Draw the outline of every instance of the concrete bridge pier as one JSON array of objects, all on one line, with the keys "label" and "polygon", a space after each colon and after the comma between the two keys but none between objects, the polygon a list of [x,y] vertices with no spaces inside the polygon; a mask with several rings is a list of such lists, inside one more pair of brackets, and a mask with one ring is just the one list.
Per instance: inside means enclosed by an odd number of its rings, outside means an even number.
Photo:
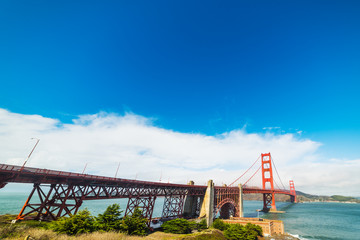
[{"label": "concrete bridge pier", "polygon": [[238,217],[243,217],[243,211],[244,213],[243,208],[243,188],[242,184],[240,184],[238,185],[239,189],[239,201],[238,205],[239,203],[238,207],[239,211],[238,209]]},{"label": "concrete bridge pier", "polygon": [[[202,197],[190,195],[186,195],[184,205],[184,209],[183,216],[186,217],[194,218],[199,216],[199,212],[201,205],[203,201],[203,195]],[[189,181],[188,185],[194,185],[194,181]]]},{"label": "concrete bridge pier", "polygon": [[208,227],[212,225],[213,221],[214,203],[214,185],[213,180],[209,180],[207,185],[207,189],[202,204],[200,212],[200,218],[206,218],[207,224]]}]

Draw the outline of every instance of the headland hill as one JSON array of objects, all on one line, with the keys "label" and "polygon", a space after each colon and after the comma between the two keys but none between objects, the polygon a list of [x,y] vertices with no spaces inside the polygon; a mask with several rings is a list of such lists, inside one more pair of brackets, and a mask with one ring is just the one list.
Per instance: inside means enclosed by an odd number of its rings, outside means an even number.
[{"label": "headland hill", "polygon": [[[355,197],[338,195],[333,195],[329,196],[323,195],[314,195],[306,193],[300,191],[296,191],[297,197],[297,202],[299,203],[312,202],[328,202],[349,203],[360,203],[360,199]],[[253,201],[261,201],[263,200],[261,195],[259,194],[248,194],[244,195],[244,200]],[[280,201],[281,202],[286,202],[290,201],[289,196],[279,194],[275,196],[275,198],[276,202]]]}]

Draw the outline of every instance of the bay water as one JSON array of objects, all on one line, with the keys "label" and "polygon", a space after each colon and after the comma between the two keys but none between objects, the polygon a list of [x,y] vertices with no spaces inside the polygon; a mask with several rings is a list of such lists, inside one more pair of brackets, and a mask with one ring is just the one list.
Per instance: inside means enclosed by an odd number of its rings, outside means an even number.
[{"label": "bay water", "polygon": [[[318,240],[349,240],[360,239],[360,204],[334,203],[322,202],[300,203],[295,204],[278,202],[277,205],[278,210],[286,211],[283,213],[270,213],[264,214],[255,210],[262,208],[262,201],[244,201],[244,217],[260,217],[268,219],[275,219],[284,221],[285,231],[294,235],[298,235],[301,239]],[[0,215],[7,214],[18,214],[28,196],[29,192],[25,193],[15,192],[7,192],[0,189]],[[107,206],[114,203],[120,204],[122,210],[125,210],[127,203],[127,199],[112,199],[108,200],[94,200],[84,201],[81,209],[86,208],[94,215],[104,212]],[[163,198],[158,198],[156,202],[153,217],[160,217],[162,212]]]}]

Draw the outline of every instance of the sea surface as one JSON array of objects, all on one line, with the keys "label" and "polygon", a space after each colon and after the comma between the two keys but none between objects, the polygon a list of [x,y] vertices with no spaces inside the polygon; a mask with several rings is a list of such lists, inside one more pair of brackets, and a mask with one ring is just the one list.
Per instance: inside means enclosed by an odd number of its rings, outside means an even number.
[{"label": "sea surface", "polygon": [[[295,204],[278,202],[277,205],[278,210],[286,211],[286,213],[271,214],[271,213],[264,214],[255,210],[262,208],[262,201],[244,201],[244,213],[245,217],[255,217],[259,216],[264,218],[282,220],[285,226],[285,231],[293,235],[298,235],[301,239],[332,240],[349,240],[360,239],[360,204],[334,203],[324,203],[320,202],[306,203],[299,203]],[[0,215],[5,214],[18,214],[21,208],[25,202],[29,193],[22,193],[0,191]],[[119,203],[123,211],[126,207],[127,199],[112,199],[110,200],[95,200],[85,201],[81,209],[87,208],[94,215],[101,213],[105,210],[108,205],[115,203]],[[163,198],[158,198],[156,202],[153,217],[160,217],[163,203]]]}]

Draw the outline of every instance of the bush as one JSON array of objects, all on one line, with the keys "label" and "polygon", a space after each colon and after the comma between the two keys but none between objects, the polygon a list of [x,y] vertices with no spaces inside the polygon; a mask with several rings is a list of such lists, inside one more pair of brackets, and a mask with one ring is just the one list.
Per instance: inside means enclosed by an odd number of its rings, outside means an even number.
[{"label": "bush", "polygon": [[81,211],[80,211],[76,214],[69,217],[63,217],[53,222],[50,226],[50,228],[59,233],[64,233],[70,235],[75,235],[77,234],[93,232],[95,229],[95,221],[94,217],[90,215],[90,212],[86,209]]},{"label": "bush", "polygon": [[94,218],[87,209],[80,211],[76,214],[70,217],[63,217],[58,220],[51,223],[50,228],[56,232],[60,233],[64,233],[69,235],[73,235],[92,232],[96,230],[105,231],[121,231],[126,233],[129,235],[146,235],[148,231],[148,228],[146,224],[148,220],[142,216],[141,212],[137,207],[134,211],[134,214],[131,216],[127,216],[122,219],[121,216],[120,206],[117,204],[113,204],[108,207],[103,214],[99,214],[98,217]]},{"label": "bush", "polygon": [[162,228],[164,232],[169,233],[182,234],[186,234],[191,233],[195,226],[195,222],[191,222],[185,219],[178,218],[176,219],[170,220],[162,224]]},{"label": "bush", "polygon": [[96,216],[96,221],[95,225],[97,230],[108,231],[117,231],[122,230],[122,224],[123,222],[121,217],[122,211],[120,211],[120,207],[119,204],[115,204],[108,206],[104,213],[103,214],[99,214],[97,218]]},{"label": "bush", "polygon": [[231,224],[224,232],[225,237],[230,240],[236,240],[245,239],[244,228],[244,227],[239,224]]},{"label": "bush", "polygon": [[253,234],[256,234],[256,236],[263,236],[263,233],[262,228],[258,225],[253,224],[249,223],[247,224],[246,224],[245,228],[246,230],[249,234],[253,232]]},{"label": "bush", "polygon": [[207,229],[207,224],[206,219],[202,219],[198,224],[197,222],[196,229],[200,231],[201,231],[205,229]]},{"label": "bush", "polygon": [[230,225],[224,232],[225,237],[230,240],[256,240],[258,236],[262,236],[262,231],[261,227],[258,226],[253,224],[248,223],[245,227],[239,224],[230,224]]},{"label": "bush", "polygon": [[215,219],[212,225],[213,228],[223,231],[227,229],[229,226],[229,224],[225,223],[221,220],[219,219]]},{"label": "bush", "polygon": [[121,227],[121,230],[125,232],[129,235],[137,235],[141,236],[146,235],[149,229],[148,228],[146,224],[148,220],[142,216],[141,210],[140,210],[137,208],[136,208],[132,216],[128,216],[124,217]]}]

